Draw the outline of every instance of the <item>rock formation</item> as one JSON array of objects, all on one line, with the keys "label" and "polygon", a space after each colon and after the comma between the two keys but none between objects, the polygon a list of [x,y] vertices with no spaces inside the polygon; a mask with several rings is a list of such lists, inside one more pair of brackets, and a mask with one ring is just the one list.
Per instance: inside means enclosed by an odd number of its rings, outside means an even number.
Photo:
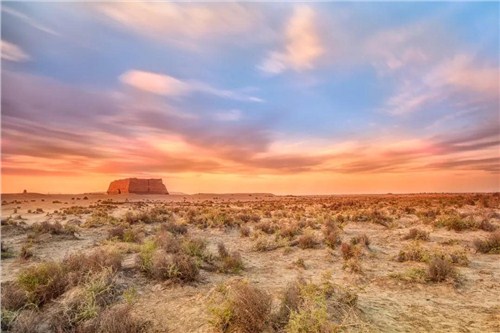
[{"label": "rock formation", "polygon": [[148,179],[129,178],[125,179],[117,180],[111,182],[108,189],[107,193],[110,194],[135,193],[138,194],[169,194],[166,188],[161,179]]}]

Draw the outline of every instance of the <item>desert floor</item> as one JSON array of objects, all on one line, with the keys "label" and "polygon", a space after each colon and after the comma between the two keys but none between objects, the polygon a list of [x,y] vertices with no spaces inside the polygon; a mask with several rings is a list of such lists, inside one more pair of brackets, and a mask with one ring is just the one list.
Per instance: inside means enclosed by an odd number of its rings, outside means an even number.
[{"label": "desert floor", "polygon": [[[267,194],[129,195],[82,194],[78,195],[28,194],[3,194],[1,235],[2,331],[18,332],[219,332],[500,332],[500,195],[496,194],[455,194],[338,196],[275,196]],[[295,302],[277,320],[285,294],[294,285],[299,285]],[[111,264],[95,255],[96,251],[118,258],[118,263]],[[250,288],[243,302],[237,302],[238,289]],[[307,293],[305,286],[316,286],[318,291]],[[269,310],[258,306],[269,299]],[[327,284],[332,292],[324,291]]]}]

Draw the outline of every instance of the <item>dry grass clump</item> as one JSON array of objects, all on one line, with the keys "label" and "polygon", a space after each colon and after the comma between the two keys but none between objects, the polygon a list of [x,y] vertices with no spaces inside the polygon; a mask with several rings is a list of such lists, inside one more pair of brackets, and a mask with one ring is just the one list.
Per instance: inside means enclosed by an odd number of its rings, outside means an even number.
[{"label": "dry grass clump", "polygon": [[123,219],[125,223],[130,224],[137,224],[142,223],[146,224],[159,223],[170,223],[174,222],[174,217],[172,212],[166,208],[162,207],[155,207],[148,210],[144,210],[133,212],[128,212],[124,215]]},{"label": "dry grass clump", "polygon": [[206,254],[207,242],[205,239],[199,238],[187,238],[183,240],[182,245],[182,250],[187,254],[190,256],[196,257],[202,260],[206,259],[207,255]]},{"label": "dry grass clump", "polygon": [[361,256],[361,250],[358,246],[347,243],[342,243],[340,248],[340,252],[344,260],[348,260],[352,258],[357,258]]},{"label": "dry grass clump", "polygon": [[353,220],[357,222],[371,222],[377,224],[379,224],[388,228],[393,220],[392,218],[381,211],[377,209],[369,209],[369,210],[357,212],[352,217]]},{"label": "dry grass clump", "polygon": [[359,328],[365,325],[357,314],[356,303],[357,305],[357,296],[351,292],[333,284],[326,280],[320,284],[310,283],[299,285],[299,295],[294,295],[292,305],[294,308],[290,311],[288,321],[284,328],[285,332],[290,333],[301,333],[305,332],[318,333],[337,332],[354,327]]},{"label": "dry grass clump", "polygon": [[251,232],[250,227],[249,227],[245,225],[241,225],[240,228],[240,236],[243,237],[249,237]]},{"label": "dry grass clump", "polygon": [[486,239],[485,240],[477,239],[474,241],[474,246],[478,252],[483,253],[496,254],[500,254],[500,231],[497,231],[493,233]]},{"label": "dry grass clump", "polygon": [[278,229],[277,225],[274,224],[269,221],[261,221],[261,222],[255,225],[255,227],[257,230],[261,230],[263,232],[267,234],[274,234]]},{"label": "dry grass clump", "polygon": [[88,276],[102,271],[108,269],[114,272],[118,271],[121,268],[122,256],[119,252],[113,251],[109,251],[102,249],[98,249],[88,254],[73,254],[68,256],[62,261],[62,265],[66,273],[68,282],[71,285],[76,285],[85,280]]},{"label": "dry grass clump", "polygon": [[82,326],[76,331],[80,333],[142,333],[147,331],[148,322],[132,316],[131,310],[131,306],[127,304],[119,304],[105,310],[100,313],[98,317]]},{"label": "dry grass clump", "polygon": [[329,247],[333,249],[337,246],[341,244],[341,237],[340,237],[342,230],[333,220],[329,220],[325,223],[325,227],[323,231],[324,239],[325,244]]},{"label": "dry grass clump", "polygon": [[428,241],[429,239],[429,232],[416,228],[412,228],[408,233],[408,234],[403,237],[403,240],[410,240],[408,239],[417,240]]},{"label": "dry grass clump", "polygon": [[362,274],[363,273],[363,269],[359,257],[353,257],[353,258],[346,260],[343,264],[342,268],[352,273]]},{"label": "dry grass clump", "polygon": [[370,244],[370,240],[368,236],[365,234],[363,234],[359,236],[352,237],[350,241],[351,244],[354,245],[360,244],[368,248]]},{"label": "dry grass clump", "polygon": [[[12,324],[12,327],[10,327],[10,333],[32,333],[39,332],[37,327],[40,321],[40,317],[39,313],[33,310],[26,310],[21,312]],[[3,326],[2,329],[3,331]]]},{"label": "dry grass clump", "polygon": [[273,238],[262,235],[257,238],[253,246],[254,251],[263,252],[272,251],[279,248],[284,247],[288,244],[287,243],[286,240],[279,238]]},{"label": "dry grass clump", "polygon": [[31,244],[29,243],[25,243],[27,244],[23,244],[23,245],[21,248],[19,256],[22,260],[27,260],[33,257],[34,255],[34,254],[31,248]]},{"label": "dry grass clump", "polygon": [[400,251],[398,255],[396,260],[400,262],[408,261],[425,262],[429,260],[430,256],[428,252],[420,246],[419,242],[413,242],[406,245]]},{"label": "dry grass clump", "polygon": [[21,271],[18,276],[15,284],[25,293],[27,302],[36,306],[40,306],[60,296],[70,287],[76,285],[89,278],[91,275],[102,271],[108,269],[113,272],[118,270],[121,266],[121,256],[116,253],[98,250],[88,255],[82,254],[72,255],[67,257],[60,263],[50,261],[31,266]]},{"label": "dry grass clump", "polygon": [[223,243],[218,243],[218,250],[220,265],[219,263],[218,271],[224,273],[238,273],[244,269],[243,261],[239,252],[229,252]]},{"label": "dry grass clump", "polygon": [[35,237],[42,234],[59,235],[69,235],[75,237],[75,233],[76,231],[74,227],[67,225],[63,225],[59,222],[49,223],[51,222],[46,221],[39,223],[35,223],[30,227],[34,234],[30,237]]},{"label": "dry grass clump", "polygon": [[271,311],[272,299],[270,295],[247,282],[243,281],[235,281],[234,283],[221,287],[217,298],[212,301],[214,305],[209,308],[211,315],[210,323],[221,332],[236,332],[247,333],[262,332],[270,326],[271,322]]},{"label": "dry grass clump", "polygon": [[342,243],[340,249],[341,254],[344,260],[343,269],[347,270],[353,273],[361,273],[363,272],[360,259],[362,252],[360,242],[355,245],[351,243]]},{"label": "dry grass clump", "polygon": [[79,327],[84,323],[97,317],[101,311],[111,304],[116,301],[119,295],[119,288],[115,281],[115,274],[110,268],[88,277],[85,283],[70,291],[63,301],[59,303],[60,307],[51,315],[50,321],[50,325],[53,330],[57,332],[64,332],[79,331]]}]

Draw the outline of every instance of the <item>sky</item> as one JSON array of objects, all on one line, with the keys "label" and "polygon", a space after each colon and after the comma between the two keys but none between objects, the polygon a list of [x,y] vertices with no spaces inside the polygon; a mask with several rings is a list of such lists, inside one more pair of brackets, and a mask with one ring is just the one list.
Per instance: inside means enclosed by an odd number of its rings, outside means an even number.
[{"label": "sky", "polygon": [[132,177],[162,178],[170,192],[269,192],[277,194],[319,194],[500,191],[499,33],[499,2],[265,3],[138,3],[131,2],[83,3],[3,2],[1,9],[1,66],[2,192],[76,193],[105,191],[111,180]]}]

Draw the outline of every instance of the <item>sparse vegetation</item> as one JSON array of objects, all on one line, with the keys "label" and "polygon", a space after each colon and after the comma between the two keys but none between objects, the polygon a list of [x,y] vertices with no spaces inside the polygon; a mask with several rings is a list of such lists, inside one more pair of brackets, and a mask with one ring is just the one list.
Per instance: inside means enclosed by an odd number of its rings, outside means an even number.
[{"label": "sparse vegetation", "polygon": [[[187,196],[182,200],[116,197],[96,200],[98,193],[81,202],[90,206],[69,206],[63,197],[46,197],[42,213],[29,214],[23,218],[14,212],[36,211],[36,203],[7,199],[2,208],[8,215],[2,217],[2,258],[16,258],[3,261],[2,277],[9,278],[2,283],[2,332],[26,332],[84,333],[180,331],[210,331],[209,325],[222,332],[368,332],[389,329],[401,321],[406,329],[415,329],[423,312],[417,306],[411,319],[399,316],[402,302],[408,302],[408,296],[419,302],[431,292],[438,302],[444,302],[460,316],[464,316],[463,299],[471,301],[467,311],[474,315],[486,311],[483,305],[495,303],[497,268],[489,264],[500,253],[499,214],[500,195],[444,194],[357,196],[297,196],[267,197],[262,195],[222,196],[203,195],[194,200]],[[425,324],[437,329],[459,329],[459,322],[444,314],[443,308],[429,306],[437,315],[427,318]],[[479,316],[473,327],[485,331],[492,331],[490,322]],[[385,302],[391,302],[392,306],[384,308],[387,317],[379,318],[372,309]],[[350,286],[360,290],[359,310],[356,295],[349,291]],[[331,269],[335,274],[336,285],[330,277],[320,275]],[[470,281],[459,292],[453,290],[463,281]],[[201,314],[209,307],[210,320]],[[442,325],[433,320],[444,317]],[[71,254],[62,256],[60,250]],[[412,287],[406,283],[420,283]],[[377,293],[384,291],[381,299]]]},{"label": "sparse vegetation", "polygon": [[496,232],[491,234],[487,239],[483,240],[477,239],[474,241],[474,245],[477,251],[482,253],[499,254],[500,254],[500,231],[496,231]]}]

